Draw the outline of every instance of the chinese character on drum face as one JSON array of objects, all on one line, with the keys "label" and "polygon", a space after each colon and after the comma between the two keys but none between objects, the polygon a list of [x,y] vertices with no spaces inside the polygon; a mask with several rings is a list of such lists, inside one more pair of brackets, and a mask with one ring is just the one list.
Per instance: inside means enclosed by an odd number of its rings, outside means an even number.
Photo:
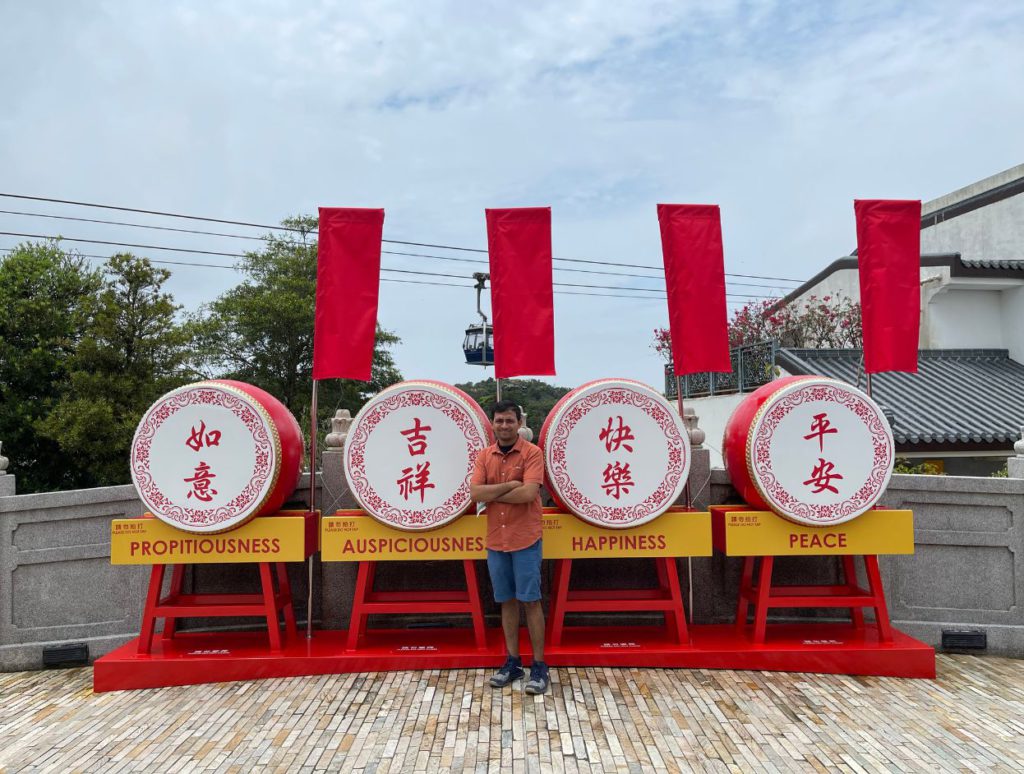
[{"label": "chinese character on drum face", "polygon": [[827,434],[837,434],[839,430],[833,427],[825,412],[814,415],[809,434],[803,437],[806,441],[815,438],[819,439],[819,451],[823,451],[824,436]]},{"label": "chinese character on drum face", "polygon": [[201,420],[198,430],[194,425],[191,429],[191,433],[189,437],[185,442],[186,446],[197,452],[204,446],[210,447],[215,446],[219,446],[219,441],[221,437],[221,431],[217,430],[206,431],[205,421]]},{"label": "chinese character on drum face", "polygon": [[211,487],[211,479],[216,477],[216,474],[210,473],[210,469],[208,464],[201,461],[195,469],[193,477],[183,479],[184,483],[192,483],[192,490],[187,493],[187,498],[195,497],[204,502],[210,502],[217,491]]},{"label": "chinese character on drum face", "polygon": [[427,449],[426,436],[426,432],[432,430],[431,426],[422,425],[421,421],[418,417],[414,417],[414,424],[412,428],[400,431],[402,435],[406,436],[410,456],[423,455]]},{"label": "chinese character on drum face", "polygon": [[827,490],[838,495],[838,489],[830,485],[833,479],[843,479],[842,475],[833,472],[835,465],[819,457],[818,464],[814,468],[809,479],[802,483],[806,486],[815,486],[811,494],[817,494]]},{"label": "chinese character on drum face", "polygon": [[604,442],[607,452],[617,451],[620,447],[624,448],[631,453],[634,449],[624,441],[635,440],[635,436],[633,435],[629,426],[624,424],[623,416],[617,416],[618,426],[613,428],[613,421],[612,416],[608,418],[607,426],[599,433],[599,440]]},{"label": "chinese character on drum face", "polygon": [[618,500],[622,494],[629,494],[629,490],[636,483],[632,480],[628,462],[624,465],[617,461],[613,464],[609,463],[603,472],[603,478],[605,483],[602,486],[606,493]]},{"label": "chinese character on drum face", "polygon": [[396,482],[399,488],[399,493],[407,502],[412,494],[419,492],[422,504],[424,502],[425,490],[435,488],[435,484],[429,483],[430,463],[428,461],[416,465],[415,472],[409,467],[402,470],[402,475]]}]

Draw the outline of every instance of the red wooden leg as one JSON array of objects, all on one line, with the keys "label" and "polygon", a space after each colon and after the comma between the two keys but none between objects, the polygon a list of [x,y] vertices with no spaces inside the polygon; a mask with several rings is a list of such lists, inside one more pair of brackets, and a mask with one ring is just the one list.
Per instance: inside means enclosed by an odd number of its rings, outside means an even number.
[{"label": "red wooden leg", "polygon": [[[372,601],[374,594],[375,582],[377,563],[372,561],[363,563],[366,565],[366,585],[364,601]],[[363,638],[367,634],[369,614],[363,611],[360,621],[358,632],[359,638]]]},{"label": "red wooden leg", "polygon": [[763,556],[761,560],[754,612],[754,642],[760,644],[764,642],[765,638],[767,617],[769,608],[769,603],[774,556]]},{"label": "red wooden leg", "polygon": [[[856,594],[858,590],[858,585],[854,557],[851,555],[845,555],[841,557],[845,584],[848,589],[850,594]],[[852,621],[855,628],[860,630],[864,628],[864,621],[863,612],[860,607],[854,607],[850,609]]]},{"label": "red wooden leg", "polygon": [[553,572],[549,595],[550,600],[549,611],[546,621],[545,639],[547,644],[552,643],[553,625],[555,615],[558,609],[556,598],[562,570],[562,564],[561,560],[552,560]]},{"label": "red wooden leg", "polygon": [[[170,597],[176,600],[182,592],[185,565],[180,564],[171,565],[172,571],[170,590]],[[176,631],[176,626],[177,618],[173,617],[168,617],[164,619],[162,639],[167,640],[172,639]]]},{"label": "red wooden leg", "polygon": [[747,617],[750,602],[749,595],[751,594],[754,563],[755,557],[751,556],[746,556],[743,561],[743,565],[739,589],[739,596],[735,623],[740,628],[746,627]]},{"label": "red wooden leg", "polygon": [[665,593],[669,593],[670,589],[668,581],[668,562],[666,561],[669,557],[655,557],[655,564],[660,590]]},{"label": "red wooden leg", "polygon": [[269,562],[260,562],[259,565],[262,587],[263,598],[271,649],[278,652],[282,647],[278,613],[270,564]]},{"label": "red wooden leg", "polygon": [[874,605],[876,620],[879,632],[880,640],[884,642],[891,642],[893,638],[890,620],[877,558],[875,555],[863,556],[870,592],[874,599]]},{"label": "red wooden leg", "polygon": [[678,573],[678,565],[675,557],[663,557],[655,560],[658,567],[659,580],[663,579],[663,589],[667,584],[667,590],[674,604],[673,609],[665,612],[666,625],[673,633],[679,645],[688,645],[690,641]]},{"label": "red wooden leg", "polygon": [[373,562],[360,562],[358,567],[355,591],[353,598],[346,648],[351,651],[357,649],[360,637],[365,629],[365,621],[366,615],[363,610],[363,606],[367,599],[368,594],[372,589]]},{"label": "red wooden leg", "polygon": [[[276,564],[276,571],[280,596],[282,600],[282,605],[284,613],[286,630],[288,636],[296,639],[298,635],[291,589],[287,571],[287,565],[281,561]],[[312,611],[308,611],[308,615],[312,616]]]},{"label": "red wooden leg", "polygon": [[468,598],[471,609],[471,615],[476,646],[480,650],[486,650],[486,630],[483,616],[483,612],[474,560],[463,560],[466,579]]},{"label": "red wooden leg", "polygon": [[556,572],[555,589],[552,597],[549,645],[554,646],[561,646],[564,624],[565,611],[572,565],[572,559],[556,560]]},{"label": "red wooden leg", "polygon": [[151,567],[151,575],[144,608],[137,652],[141,654],[150,654],[152,641],[155,624],[155,611],[161,594],[165,571],[165,565],[156,564]]}]

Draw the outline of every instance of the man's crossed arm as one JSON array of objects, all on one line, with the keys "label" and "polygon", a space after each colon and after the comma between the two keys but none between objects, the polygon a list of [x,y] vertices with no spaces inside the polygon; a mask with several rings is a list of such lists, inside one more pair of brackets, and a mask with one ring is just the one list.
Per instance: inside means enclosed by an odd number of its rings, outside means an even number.
[{"label": "man's crossed arm", "polygon": [[536,497],[539,490],[539,484],[533,483],[524,483],[515,480],[496,484],[476,485],[471,485],[471,497],[474,502],[526,503],[530,502]]}]

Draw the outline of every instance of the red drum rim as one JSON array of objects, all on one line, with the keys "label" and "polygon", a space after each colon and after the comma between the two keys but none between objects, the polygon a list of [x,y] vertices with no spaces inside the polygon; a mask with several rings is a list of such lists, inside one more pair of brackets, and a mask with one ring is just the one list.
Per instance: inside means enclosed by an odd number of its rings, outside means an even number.
[{"label": "red drum rim", "polygon": [[[571,390],[556,402],[544,422],[538,441],[544,453],[545,469],[545,480],[549,493],[559,508],[596,527],[612,529],[629,529],[649,523],[660,516],[673,506],[684,490],[688,480],[692,457],[688,433],[682,418],[666,399],[654,388],[642,382],[626,378],[606,377],[587,382]],[[552,473],[556,466],[551,458],[550,436],[553,428],[574,400],[584,392],[605,385],[633,388],[650,398],[663,407],[682,437],[681,449],[682,465],[678,478],[665,499],[648,515],[626,522],[602,521],[587,514],[582,508],[574,506],[563,491]],[[667,479],[673,476],[671,470]]]},{"label": "red drum rim", "polygon": [[[149,512],[168,525],[185,532],[200,534],[217,534],[227,532],[242,526],[257,516],[265,505],[274,497],[280,476],[282,457],[281,439],[276,424],[268,411],[252,394],[233,385],[230,380],[206,380],[181,386],[164,394],[146,411],[138,425],[132,441],[131,468],[132,481],[140,497]],[[225,526],[221,525],[210,529],[198,528],[175,521],[166,515],[146,497],[146,493],[137,476],[139,469],[136,452],[140,436],[156,408],[175,396],[193,389],[211,389],[224,391],[242,399],[253,410],[257,413],[267,429],[273,454],[270,466],[272,472],[263,495],[254,506],[247,506],[248,513]],[[147,463],[145,476],[151,480]]]},{"label": "red drum rim", "polygon": [[[746,441],[745,456],[749,480],[771,510],[780,516],[801,526],[818,527],[833,526],[851,521],[872,508],[883,496],[891,479],[895,458],[895,447],[891,430],[877,403],[865,393],[852,385],[836,379],[818,376],[808,376],[798,380],[790,381],[771,393],[757,410],[751,420]],[[872,469],[872,477],[876,482],[877,491],[869,497],[863,497],[853,504],[843,500],[842,506],[825,506],[817,507],[838,511],[838,517],[833,519],[815,519],[787,511],[755,472],[754,460],[755,444],[760,440],[757,432],[769,411],[777,406],[779,401],[793,393],[815,387],[838,387],[872,409],[881,432],[872,432],[873,437],[882,436],[887,443],[887,458],[883,461],[877,461]],[[815,511],[817,506],[804,503],[806,510]]]},{"label": "red drum rim", "polygon": [[[385,388],[369,399],[356,415],[346,437],[343,458],[343,471],[350,491],[362,510],[384,526],[404,532],[428,532],[451,524],[475,506],[469,493],[469,480],[476,458],[470,460],[466,475],[465,494],[465,504],[458,507],[452,515],[442,520],[422,526],[412,525],[400,525],[379,515],[364,498],[364,494],[357,485],[356,474],[352,469],[351,458],[356,443],[365,443],[364,439],[356,440],[358,429],[368,413],[391,393],[404,389],[420,387],[439,391],[457,400],[479,424],[483,441],[482,451],[494,442],[491,422],[477,401],[465,391],[444,382],[428,379],[415,379],[400,382]],[[365,473],[358,478],[365,480]]]}]

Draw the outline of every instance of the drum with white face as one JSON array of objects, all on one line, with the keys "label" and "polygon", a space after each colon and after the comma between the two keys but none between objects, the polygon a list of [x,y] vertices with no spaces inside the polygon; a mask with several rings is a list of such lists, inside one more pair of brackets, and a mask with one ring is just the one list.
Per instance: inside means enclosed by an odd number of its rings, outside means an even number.
[{"label": "drum with white face", "polygon": [[146,412],[139,424],[132,443],[130,463],[132,479],[147,510],[171,526],[193,533],[216,533],[236,528],[255,516],[276,512],[296,488],[303,455],[302,433],[290,412],[274,397],[253,385],[227,380],[215,380],[183,386],[164,395]]},{"label": "drum with white face", "polygon": [[691,456],[686,428],[676,408],[654,389],[639,382],[621,379],[602,379],[572,390],[555,405],[545,422],[539,440],[544,452],[548,488],[560,506],[590,523],[600,527],[627,528],[649,522],[666,511],[681,495],[688,479]]},{"label": "drum with white face", "polygon": [[894,443],[891,429],[879,406],[863,392],[848,384],[827,378],[799,376],[776,380],[748,395],[728,420],[722,452],[729,475],[736,489],[751,507],[768,509],[794,522],[809,526],[825,526],[846,522],[865,512],[878,502],[888,485],[894,465]]},{"label": "drum with white face", "polygon": [[469,481],[477,455],[492,442],[490,422],[480,407],[469,395],[449,385],[429,380],[401,382],[384,390],[368,402],[353,421],[346,440],[344,457],[345,475],[352,493],[366,512],[386,525],[409,531],[433,529],[453,521],[472,505]]}]

